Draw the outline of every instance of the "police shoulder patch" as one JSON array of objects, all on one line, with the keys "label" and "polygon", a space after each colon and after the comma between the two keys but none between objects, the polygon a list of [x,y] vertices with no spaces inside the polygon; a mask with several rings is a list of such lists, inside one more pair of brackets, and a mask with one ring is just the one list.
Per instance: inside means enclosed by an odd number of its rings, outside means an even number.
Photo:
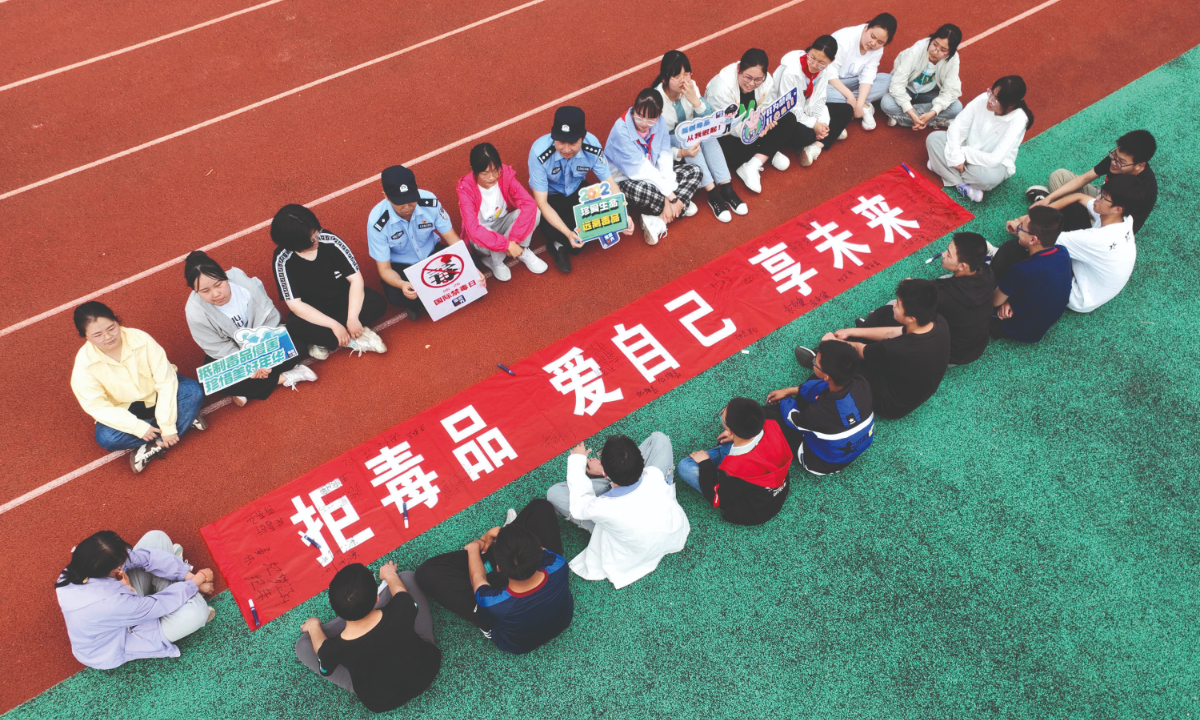
[{"label": "police shoulder patch", "polygon": [[382,231],[385,226],[390,220],[390,211],[385,209],[384,213],[377,219],[373,226],[377,231]]},{"label": "police shoulder patch", "polygon": [[554,155],[555,149],[553,145],[549,146],[545,151],[538,155],[538,161],[544,164]]},{"label": "police shoulder patch", "polygon": [[601,147],[596,146],[586,143],[582,143],[582,151],[598,156],[602,154],[602,150]]},{"label": "police shoulder patch", "polygon": [[425,207],[438,207],[438,200],[435,198],[422,198],[418,200],[418,205]]}]

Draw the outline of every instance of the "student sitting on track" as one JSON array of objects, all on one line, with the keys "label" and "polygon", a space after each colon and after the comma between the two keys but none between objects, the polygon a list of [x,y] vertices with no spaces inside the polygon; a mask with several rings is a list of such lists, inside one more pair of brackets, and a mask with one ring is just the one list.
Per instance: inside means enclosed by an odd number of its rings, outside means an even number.
[{"label": "student sitting on track", "polygon": [[150,461],[178,443],[181,436],[190,429],[205,430],[208,424],[199,416],[204,392],[197,381],[177,374],[176,367],[169,362],[163,348],[144,331],[123,327],[111,309],[98,301],[88,301],[74,310],[74,323],[78,332],[86,341],[77,353],[70,381],[71,389],[84,411],[94,418],[96,442],[107,451],[130,450],[130,466],[135,473],[140,473]]},{"label": "student sitting on track", "polygon": [[993,299],[996,315],[991,321],[992,338],[1006,338],[1027,343],[1037,343],[1065,311],[1071,294],[1072,276],[1070,252],[1064,247],[1056,245],[1062,226],[1062,215],[1057,209],[1034,205],[1025,216],[1009,223],[1010,231],[1017,235],[1017,241],[1031,256],[1014,264],[999,280]]},{"label": "student sitting on track", "polygon": [[131,660],[146,658],[179,657],[181,651],[174,643],[200,629],[214,618],[216,611],[208,606],[203,596],[214,593],[212,569],[202,569],[195,573],[183,559],[183,548],[161,531],[149,531],[132,547],[114,531],[96,532],[73,548],[70,564],[61,573],[55,586],[57,598],[65,620],[73,654],[81,664],[98,669],[113,669]]},{"label": "student sitting on track", "polygon": [[743,216],[748,212],[747,205],[734,193],[730,172],[720,145],[716,138],[706,138],[692,148],[684,148],[674,134],[679,123],[723,112],[725,108],[714,108],[701,96],[697,85],[693,79],[690,63],[686,55],[679,50],[672,50],[663,55],[658,76],[653,85],[663,98],[663,118],[671,138],[671,143],[675,157],[700,168],[702,172],[701,184],[707,193],[707,202],[719,221],[731,222],[733,212]]},{"label": "student sitting on track", "polygon": [[820,343],[815,353],[810,350],[806,366],[812,371],[812,376],[801,385],[773,391],[767,395],[768,409],[780,415],[783,434],[801,466],[810,473],[823,476],[839,472],[847,467],[871,445],[874,433],[873,401],[870,386],[866,378],[859,374],[860,358],[856,350],[845,342],[826,339]]},{"label": "student sitting on track", "polygon": [[628,436],[616,435],[608,437],[598,459],[587,457],[591,451],[581,443],[568,456],[567,481],[550,487],[546,497],[560,515],[592,534],[588,547],[571,561],[570,568],[587,581],[609,579],[617,589],[632,583],[653,571],[665,555],[682,551],[690,530],[688,519],[676,499],[676,488],[672,481],[674,466],[671,442],[665,434],[654,432],[639,447]]},{"label": "student sitting on track", "polygon": [[429,257],[440,240],[449,245],[461,241],[452,226],[447,214],[433,193],[418,189],[413,172],[404,166],[396,165],[382,170],[381,179],[385,199],[376,204],[369,214],[367,231],[369,254],[376,263],[385,297],[392,304],[405,309],[410,321],[416,321],[424,308],[415,290],[402,273],[406,268]]},{"label": "student sitting on track", "polygon": [[[947,321],[951,339],[950,366],[965,365],[979,358],[986,349],[989,338],[990,321],[993,313],[992,300],[996,284],[991,267],[987,262],[987,243],[980,234],[968,232],[955,233],[947,249],[941,256],[941,265],[952,274],[933,281],[938,290],[937,312]],[[856,322],[856,326],[870,328],[901,327],[894,316],[893,301]]]},{"label": "student sitting on track", "polygon": [[475,625],[501,650],[516,654],[530,652],[556,637],[571,624],[574,606],[558,522],[553,506],[546,499],[534,499],[518,514],[511,510],[505,527],[493,527],[478,539],[467,544],[463,550],[432,557],[416,570],[416,581],[429,597],[463,619]]},{"label": "student sitting on track", "polygon": [[[946,320],[938,313],[939,295],[937,286],[933,281],[909,278],[901,281],[896,288],[896,298],[890,309],[898,326],[842,329],[826,334],[821,340],[837,339],[849,342],[864,360],[861,371],[870,383],[875,411],[880,417],[891,419],[904,417],[929,399],[939,387],[948,366],[951,348],[950,330]],[[797,359],[804,365],[812,352],[802,347],[796,350]]]},{"label": "student sitting on track", "polygon": [[1070,252],[1073,279],[1068,307],[1075,312],[1087,313],[1095,310],[1119,294],[1129,279],[1135,266],[1137,253],[1133,227],[1132,208],[1141,206],[1143,202],[1141,178],[1134,175],[1112,175],[1104,184],[1098,197],[1092,198],[1084,194],[1068,196],[1086,201],[1086,211],[1098,218],[1099,226],[1061,233],[1056,243]]},{"label": "student sitting on track", "polygon": [[361,563],[352,563],[340,569],[331,581],[328,591],[329,604],[338,616],[327,624],[312,616],[303,623],[301,635],[295,646],[297,657],[305,666],[353,694],[371,711],[381,713],[396,709],[423,692],[432,684],[441,667],[442,654],[434,642],[432,615],[412,572],[397,574],[395,563],[389,562],[380,567],[379,576],[387,585],[378,593],[374,574]]},{"label": "student sitting on track", "polygon": [[[847,27],[834,32],[832,36],[837,43],[838,55],[832,66],[836,75],[830,78],[827,94],[828,104],[850,104],[854,118],[861,118],[863,130],[875,130],[874,108],[872,103],[884,97],[891,83],[891,75],[878,73],[878,67],[885,48],[894,38],[897,30],[897,19],[889,13],[881,13],[866,24]],[[845,139],[845,129],[835,138]]]},{"label": "student sitting on track", "polygon": [[768,158],[777,170],[787,170],[791,161],[779,151],[783,138],[771,133],[774,124],[769,124],[754,142],[748,145],[742,142],[740,134],[747,115],[759,107],[770,103],[774,95],[773,82],[768,71],[769,60],[765,51],[752,47],[744,53],[740,61],[723,68],[706,86],[705,99],[708,104],[719,111],[731,105],[738,106],[737,114],[729,132],[718,139],[729,167],[733,167],[748,189],[755,193],[761,193],[761,171]]},{"label": "student sitting on track", "polygon": [[984,192],[992,189],[1016,172],[1015,161],[1026,132],[1033,125],[1033,115],[1024,101],[1027,86],[1021,77],[1013,75],[1000,78],[984,93],[973,99],[951,123],[948,130],[931,132],[927,137],[928,168],[942,178],[945,186],[956,188],[960,194],[975,202],[983,202]]},{"label": "student sitting on track", "polygon": [[509,257],[518,259],[534,274],[544,273],[548,267],[529,247],[533,232],[542,217],[533,198],[518,181],[512,167],[501,163],[497,149],[489,143],[475,145],[470,152],[471,172],[459,179],[457,190],[464,238],[482,255],[482,261],[499,281],[508,281],[512,275],[504,261]]},{"label": "student sitting on track", "polygon": [[1098,197],[1101,190],[1092,182],[1103,176],[1106,180],[1118,175],[1130,175],[1138,177],[1141,182],[1143,197],[1138,206],[1130,209],[1133,220],[1133,232],[1138,234],[1156,204],[1158,189],[1156,176],[1149,163],[1156,151],[1156,140],[1147,130],[1134,130],[1119,137],[1116,146],[1106,157],[1081,176],[1061,168],[1050,175],[1049,187],[1036,185],[1026,189],[1026,196],[1030,203],[1058,207],[1064,214],[1064,232],[1095,226],[1095,218],[1083,212],[1084,208],[1073,203],[1058,204],[1058,201],[1076,193],[1083,193],[1093,198]]},{"label": "student sitting on track", "polygon": [[838,72],[833,65],[838,53],[837,41],[831,35],[821,35],[805,51],[793,51],[784,55],[773,76],[776,100],[796,87],[799,96],[796,107],[780,120],[774,132],[787,139],[785,145],[798,151],[800,166],[810,166],[823,150],[829,148],[846,128],[853,115],[853,108],[847,103],[828,104],[828,83]]},{"label": "student sitting on track", "polygon": [[911,127],[915,130],[932,129],[945,129],[962,110],[958,47],[962,39],[962,30],[953,24],[944,24],[930,36],[919,40],[909,48],[900,52],[895,60],[888,94],[881,99],[880,107],[888,118],[887,125]]},{"label": "student sitting on track", "polygon": [[[571,256],[578,254],[584,245],[575,228],[574,207],[579,204],[578,191],[583,187],[590,171],[599,182],[610,179],[610,172],[600,141],[585,129],[585,114],[581,108],[564,105],[556,110],[551,132],[537,139],[532,145],[528,159],[530,189],[542,215],[538,226],[546,243],[547,249],[559,271],[568,274],[571,270]],[[634,228],[630,227],[624,234],[631,234]]]},{"label": "student sitting on track", "polygon": [[632,107],[616,121],[608,136],[604,152],[612,171],[612,179],[617,182],[626,199],[629,214],[640,213],[646,244],[654,245],[667,234],[667,225],[680,217],[696,215],[697,208],[691,199],[700,187],[703,173],[700,168],[674,158],[666,122],[662,117],[663,101],[658,91],[648,88],[639,92]]},{"label": "student sitting on track", "polygon": [[[282,324],[279,312],[267,296],[263,283],[257,278],[252,278],[236,267],[227,272],[204,252],[196,250],[189,254],[185,261],[185,278],[191,290],[184,310],[192,338],[205,354],[204,365],[241,351],[242,347],[235,338],[235,332],[245,328],[278,328]],[[260,369],[248,378],[225,389],[238,407],[244,406],[249,399],[266,400],[278,385],[294,388],[298,382],[317,380],[316,374],[296,357],[270,369]]]},{"label": "student sitting on track", "polygon": [[343,346],[357,352],[387,352],[382,339],[368,327],[386,312],[386,301],[374,290],[366,288],[353,253],[338,236],[322,228],[314,213],[306,207],[294,204],[284,206],[276,214],[272,222],[270,234],[277,247],[273,257],[273,265],[278,295],[291,311],[285,325],[297,349],[307,348],[309,355],[318,360],[325,360],[333,350]]},{"label": "student sitting on track", "polygon": [[748,398],[732,398],[717,416],[723,428],[717,439],[719,446],[707,451],[696,451],[680,461],[677,470],[680,479],[701,493],[720,513],[727,522],[744,525],[758,525],[766,522],[778,514],[786,499],[789,488],[787,476],[793,454],[776,418],[768,417],[762,405]]}]

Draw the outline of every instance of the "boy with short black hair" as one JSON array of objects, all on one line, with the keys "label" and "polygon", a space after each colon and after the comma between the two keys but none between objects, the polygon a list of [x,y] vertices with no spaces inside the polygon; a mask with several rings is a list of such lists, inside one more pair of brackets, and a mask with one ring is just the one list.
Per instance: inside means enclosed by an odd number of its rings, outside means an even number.
[{"label": "boy with short black hair", "polygon": [[1090,170],[1080,176],[1066,169],[1058,169],[1049,177],[1049,186],[1034,185],[1027,189],[1026,196],[1030,203],[1058,208],[1064,213],[1064,231],[1083,229],[1092,225],[1087,214],[1067,199],[1071,194],[1081,193],[1091,198],[1099,197],[1099,189],[1091,183],[1102,176],[1107,180],[1118,175],[1137,176],[1141,181],[1145,192],[1138,207],[1129,208],[1133,219],[1133,232],[1139,232],[1156,204],[1158,189],[1156,176],[1149,163],[1156,151],[1156,140],[1148,130],[1135,130],[1118,137],[1116,148]]},{"label": "boy with short black hair", "polygon": [[[891,307],[896,326],[840,329],[824,336],[822,340],[842,340],[854,347],[863,361],[861,372],[870,383],[875,413],[881,417],[892,419],[903,417],[928,400],[939,387],[949,363],[951,348],[951,336],[947,321],[938,312],[940,294],[934,281],[908,278],[898,283],[895,302]],[[797,358],[802,361],[801,348],[797,348]]]},{"label": "boy with short black hair", "polygon": [[460,617],[475,625],[501,650],[515,654],[527,653],[555,638],[571,624],[574,608],[559,528],[553,507],[547,500],[538,498],[532,501],[505,526],[492,528],[460,550],[430,558],[416,570],[417,579],[429,596]]},{"label": "boy with short black hair", "polygon": [[767,396],[768,408],[774,408],[784,422],[781,426],[790,447],[803,468],[814,475],[830,475],[845,469],[872,444],[874,432],[873,400],[868,380],[858,373],[861,360],[856,350],[844,341],[823,340],[814,353],[806,348],[807,354],[802,356],[798,348],[797,355],[802,365],[811,369],[813,376],[801,385],[773,391]]},{"label": "boy with short black hair", "polygon": [[411,572],[397,574],[395,564],[389,561],[380,570],[379,575],[387,586],[376,596],[375,576],[362,564],[354,563],[342,568],[331,581],[328,593],[330,605],[338,617],[325,625],[316,618],[306,620],[296,647],[297,656],[303,664],[355,695],[373,712],[385,712],[399,707],[429,688],[440,669],[441,653],[434,643],[431,617],[426,600]]},{"label": "boy with short black hair", "polygon": [[1056,245],[1062,226],[1062,215],[1057,209],[1041,206],[1031,206],[1027,215],[1010,223],[1022,248],[1029,253],[1029,257],[1012,265],[994,291],[993,304],[997,312],[991,323],[992,338],[1006,338],[1028,343],[1037,343],[1066,310],[1071,290],[1072,281],[1070,252],[1065,247]]},{"label": "boy with short black hair", "polygon": [[1070,252],[1073,279],[1068,307],[1076,312],[1091,312],[1116,296],[1129,280],[1135,265],[1137,254],[1131,209],[1142,202],[1142,182],[1138,176],[1126,175],[1113,175],[1105,182],[1097,198],[1088,198],[1086,204],[1087,212],[1098,219],[1099,225],[1085,229],[1062,233],[1056,242]]},{"label": "boy with short black hair", "polygon": [[728,522],[745,525],[759,525],[771,519],[780,511],[786,499],[789,487],[787,475],[793,455],[776,417],[767,417],[765,410],[758,402],[747,398],[732,398],[718,416],[723,428],[718,438],[718,447],[705,451],[695,451],[679,462],[677,469],[680,479],[700,492],[715,507],[720,509],[723,518]]}]

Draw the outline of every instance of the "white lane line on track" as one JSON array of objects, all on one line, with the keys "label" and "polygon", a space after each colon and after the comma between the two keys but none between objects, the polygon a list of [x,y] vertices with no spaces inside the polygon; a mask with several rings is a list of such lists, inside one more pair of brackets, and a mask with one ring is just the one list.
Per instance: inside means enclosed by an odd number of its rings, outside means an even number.
[{"label": "white lane line on track", "polygon": [[[431,158],[478,138],[594,89],[610,83],[659,61],[655,58],[551,102],[405,163],[408,166]],[[184,255],[79,299],[0,331],[0,337],[90,300],[183,261]],[[67,474],[0,506],[0,515],[111,461],[124,453],[113,453]],[[800,3],[805,0],[793,0],[682,47],[682,51],[690,49]],[[1041,4],[961,43],[959,47],[965,47],[1062,0],[1048,0]],[[306,206],[313,207],[364,186],[376,180],[376,175],[318,199]],[[218,247],[269,225],[270,221],[263,222],[205,246],[205,250]],[[403,312],[375,327],[377,331],[384,330],[407,316]],[[227,399],[205,408],[204,413],[212,412],[228,403]]]},{"label": "white lane line on track", "polygon": [[260,4],[247,8],[148,40],[78,62],[7,84],[0,87],[0,92],[5,91],[114,57],[198,30],[284,1],[282,0],[270,0]]},{"label": "white lane line on track", "polygon": [[512,14],[547,1],[543,0],[531,0],[525,3],[412,45],[272,96],[265,99],[130,148],[13,190],[0,194],[1,201],[136,153],[251,111],[361,70],[371,67]]}]

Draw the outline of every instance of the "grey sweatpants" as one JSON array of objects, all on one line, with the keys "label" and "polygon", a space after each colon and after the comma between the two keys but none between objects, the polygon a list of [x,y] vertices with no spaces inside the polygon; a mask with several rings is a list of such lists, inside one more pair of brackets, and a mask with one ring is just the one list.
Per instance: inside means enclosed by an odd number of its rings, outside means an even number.
[{"label": "grey sweatpants", "polygon": [[[207,623],[209,608],[205,599],[201,594],[197,593],[178,609],[159,619],[161,629],[168,641],[174,643],[200,629]],[[140,595],[145,596],[162,591],[177,581],[162,578],[140,569],[130,569],[127,574],[131,587]],[[165,532],[155,530],[147,532],[136,544],[134,548],[161,550],[168,553],[173,553],[173,543]]]},{"label": "grey sweatpants", "polygon": [[[674,468],[673,449],[669,437],[660,432],[653,432],[639,447],[645,465],[655,467],[661,470],[667,483],[673,483]],[[546,498],[554,507],[557,513],[579,527],[590,533],[594,528],[594,523],[589,520],[582,520],[571,517],[569,511],[569,489],[565,481],[552,486],[547,492]],[[607,478],[592,478],[593,490],[597,496],[605,495],[613,486]]]},{"label": "grey sweatpants", "polygon": [[[518,209],[514,209],[499,218],[481,223],[486,228],[506,237],[511,241],[516,243],[523,248],[528,249],[532,238],[533,230],[524,238],[508,237],[521,211]],[[492,263],[503,263],[509,258],[505,251],[495,251],[481,245],[471,243],[475,250],[483,257],[487,259]],[[535,221],[532,227],[536,229],[541,219],[541,212],[537,209]]]},{"label": "grey sweatpants", "polygon": [[[398,573],[401,581],[416,603],[418,611],[414,624],[414,629],[418,636],[430,643],[434,643],[432,618],[426,597],[417,584],[415,576],[411,571]],[[302,631],[295,647],[297,657],[306,667],[320,675],[320,663],[309,635]],[[328,676],[323,676],[338,686],[354,694],[353,684],[348,670],[343,664]],[[339,617],[321,626],[327,638],[340,636],[346,625],[346,621]],[[375,608],[381,608],[393,599],[389,588],[385,586],[379,596]]]},{"label": "grey sweatpants", "polygon": [[935,131],[928,134],[926,142],[931,169],[943,179],[944,186],[951,187],[965,183],[985,192],[996,187],[1008,177],[1008,169],[1003,165],[990,167],[968,164],[964,165],[965,169],[961,173],[947,163],[945,156],[947,133],[943,131]]}]

